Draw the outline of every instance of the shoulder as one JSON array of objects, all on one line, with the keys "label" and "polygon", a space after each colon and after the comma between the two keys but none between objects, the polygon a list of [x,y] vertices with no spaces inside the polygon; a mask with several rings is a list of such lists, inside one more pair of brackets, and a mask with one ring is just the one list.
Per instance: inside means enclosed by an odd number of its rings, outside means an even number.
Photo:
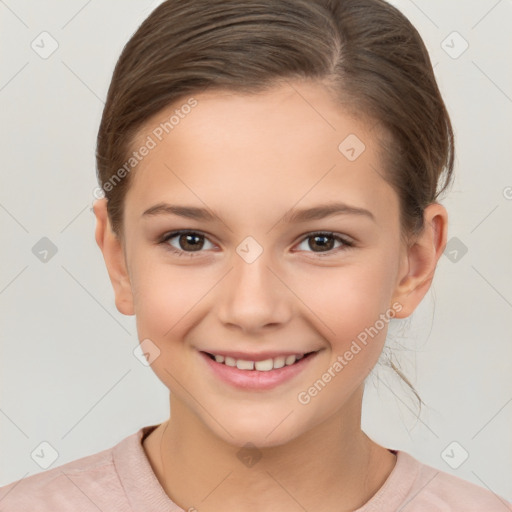
[{"label": "shoulder", "polygon": [[74,510],[89,511],[101,509],[101,496],[107,493],[118,494],[122,489],[115,470],[112,452],[113,447],[94,454],[75,460],[54,468],[20,479],[0,488],[0,512],[25,512],[29,510],[38,510],[38,512],[56,512]]},{"label": "shoulder", "polygon": [[426,511],[459,512],[501,512],[512,511],[512,505],[504,498],[485,488],[451,474],[422,463],[406,452],[399,452],[402,462],[406,462],[409,467],[415,467],[417,471],[415,479],[403,503],[410,503],[411,510]]}]

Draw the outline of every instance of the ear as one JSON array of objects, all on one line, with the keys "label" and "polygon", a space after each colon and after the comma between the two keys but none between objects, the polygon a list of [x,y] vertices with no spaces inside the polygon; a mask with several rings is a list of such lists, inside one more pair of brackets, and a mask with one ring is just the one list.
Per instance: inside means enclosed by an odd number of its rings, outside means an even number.
[{"label": "ear", "polygon": [[115,303],[118,311],[125,315],[134,315],[134,303],[131,285],[122,243],[112,230],[109,218],[107,212],[107,199],[103,198],[95,201],[93,207],[97,222],[95,234],[95,238],[98,245],[102,252],[110,279],[114,289],[115,297]]},{"label": "ear", "polygon": [[405,318],[412,314],[431,286],[438,260],[444,251],[446,245],[448,222],[448,217],[446,209],[438,203],[432,203],[424,209],[424,229],[416,238],[411,246],[403,249],[402,260],[398,281],[391,304],[398,302],[402,305],[402,309],[394,316],[398,318]]}]

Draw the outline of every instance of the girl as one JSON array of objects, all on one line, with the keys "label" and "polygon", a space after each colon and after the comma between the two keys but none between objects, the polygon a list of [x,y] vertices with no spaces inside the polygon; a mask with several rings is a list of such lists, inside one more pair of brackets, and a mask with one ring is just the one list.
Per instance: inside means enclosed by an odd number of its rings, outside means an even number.
[{"label": "girl", "polygon": [[452,129],[425,46],[416,30],[400,12],[381,0],[167,0],[150,15],[125,46],[114,72],[98,135],[97,158],[99,183],[106,197],[95,200],[96,240],[104,256],[119,312],[135,316],[142,354],[170,393],[171,418],[161,424],[147,426],[107,450],[10,484],[0,494],[1,510],[82,511],[276,511],[357,512],[411,510],[510,511],[507,501],[483,488],[423,464],[407,453],[381,446],[361,431],[361,409],[365,380],[383,350],[390,319],[410,317],[428,291],[447,238],[447,211],[436,200],[451,182],[454,158]]}]

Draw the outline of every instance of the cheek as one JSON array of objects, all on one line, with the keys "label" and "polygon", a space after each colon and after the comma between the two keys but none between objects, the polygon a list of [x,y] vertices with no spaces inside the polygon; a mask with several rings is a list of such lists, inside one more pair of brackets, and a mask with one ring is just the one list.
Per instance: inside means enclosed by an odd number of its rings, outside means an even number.
[{"label": "cheek", "polygon": [[158,355],[151,362],[151,367],[154,373],[166,387],[179,394],[183,375],[188,375],[195,369],[191,357],[184,357],[183,350],[188,350],[183,341],[187,333],[192,327],[201,303],[206,299],[205,295],[212,285],[208,281],[200,280],[178,267],[173,267],[161,263],[142,265],[141,271],[134,280],[136,291],[134,295],[137,334],[140,341],[148,339],[155,345],[147,345]]},{"label": "cheek", "polygon": [[317,275],[316,286],[308,290],[307,299],[307,304],[325,325],[323,332],[330,333],[329,338],[344,343],[350,338],[357,335],[364,328],[374,324],[381,313],[385,313],[389,309],[392,290],[391,283],[385,264],[370,264],[366,263],[350,265],[336,269],[331,269],[322,276]]},{"label": "cheek", "polygon": [[134,273],[133,280],[134,299],[137,324],[140,328],[139,335],[160,340],[170,340],[177,337],[185,331],[187,322],[192,318],[197,307],[208,297],[204,297],[215,283],[215,276],[201,271],[196,268],[167,264],[162,260],[150,262],[139,262],[138,271]]}]

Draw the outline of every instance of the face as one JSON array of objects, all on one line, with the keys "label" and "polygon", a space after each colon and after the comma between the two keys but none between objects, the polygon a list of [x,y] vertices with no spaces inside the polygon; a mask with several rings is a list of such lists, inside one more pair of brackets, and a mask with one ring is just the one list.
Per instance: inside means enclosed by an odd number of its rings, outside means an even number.
[{"label": "face", "polygon": [[[239,447],[249,441],[260,446],[278,445],[309,432],[334,415],[353,412],[365,379],[381,353],[390,319],[411,310],[420,299],[401,290],[408,267],[407,251],[400,244],[399,205],[397,194],[384,179],[376,133],[337,106],[321,85],[300,83],[251,96],[212,91],[194,96],[198,103],[159,141],[154,130],[180,106],[176,104],[155,116],[138,134],[137,149],[151,136],[157,143],[138,164],[125,203],[124,229],[127,285],[115,284],[116,302],[121,313],[135,314],[139,340],[149,340],[159,353],[150,366],[171,392],[172,402],[217,436]],[[238,378],[234,372],[243,372],[212,361],[204,352],[215,354],[240,353],[242,360],[268,359],[267,355],[314,353],[283,369],[265,372],[259,384],[254,379]],[[286,376],[269,383],[273,371]],[[321,209],[337,204],[329,216]],[[181,208],[153,208],[165,204]],[[358,210],[342,209],[340,203]]]}]

